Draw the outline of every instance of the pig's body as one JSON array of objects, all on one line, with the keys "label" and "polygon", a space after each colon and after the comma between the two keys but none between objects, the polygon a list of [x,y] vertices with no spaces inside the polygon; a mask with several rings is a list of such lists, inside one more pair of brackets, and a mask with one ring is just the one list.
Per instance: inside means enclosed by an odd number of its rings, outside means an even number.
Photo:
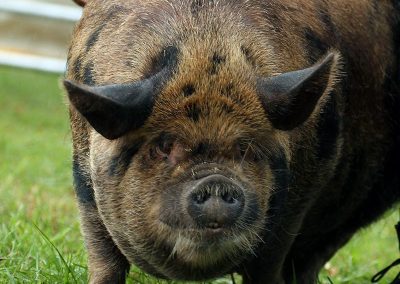
[{"label": "pig's body", "polygon": [[[76,29],[69,55],[67,78],[76,83],[66,83],[71,102],[75,186],[82,218],[82,226],[89,254],[89,266],[92,283],[123,282],[130,263],[136,264],[151,274],[164,278],[191,280],[208,279],[236,271],[242,274],[246,283],[292,283],[295,274],[297,283],[313,283],[321,267],[360,228],[369,224],[400,199],[400,158],[399,31],[397,1],[249,0],[191,1],[175,0],[131,1],[90,0]],[[122,116],[120,106],[84,99],[91,93],[117,100],[127,87],[135,90],[126,94],[149,94],[154,100],[143,99],[146,105],[134,112],[134,119]],[[299,80],[289,71],[304,70],[311,66],[317,71],[306,74],[301,84],[286,88],[290,80]],[[219,202],[228,201],[226,206],[204,209],[204,191]],[[80,84],[92,86],[116,84],[126,84],[117,91],[86,87]],[[311,94],[291,101],[273,95],[287,92],[291,96],[303,93]],[[228,193],[218,196],[218,183]],[[113,110],[116,118],[105,116]],[[287,72],[289,78],[276,76]],[[90,105],[96,105],[96,113]]]}]

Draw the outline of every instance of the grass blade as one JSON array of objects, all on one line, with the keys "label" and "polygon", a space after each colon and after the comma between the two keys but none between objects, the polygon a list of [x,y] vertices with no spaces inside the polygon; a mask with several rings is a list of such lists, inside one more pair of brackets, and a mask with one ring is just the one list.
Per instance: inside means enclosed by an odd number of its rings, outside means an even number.
[{"label": "grass blade", "polygon": [[71,275],[73,279],[75,284],[77,284],[78,283],[73,272],[72,271],[70,267],[58,249],[54,244],[40,228],[34,223],[32,223],[33,225],[36,229],[46,241],[47,242],[50,244],[57,253],[61,260],[64,265],[68,271]]}]

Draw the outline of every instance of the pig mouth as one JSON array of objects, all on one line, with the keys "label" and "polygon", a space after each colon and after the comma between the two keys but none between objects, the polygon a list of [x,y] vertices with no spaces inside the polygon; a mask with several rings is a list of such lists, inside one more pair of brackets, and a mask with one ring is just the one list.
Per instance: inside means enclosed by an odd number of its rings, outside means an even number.
[{"label": "pig mouth", "polygon": [[[173,251],[189,249],[193,253],[199,253],[201,254],[207,251],[207,253],[212,254],[216,250],[224,250],[227,245],[238,242],[238,236],[239,234],[230,229],[219,228],[215,229],[199,229],[197,230],[193,229],[181,231],[174,235],[173,240],[168,242],[174,246]],[[179,247],[183,245],[183,248]]]},{"label": "pig mouth", "polygon": [[256,247],[259,245],[262,239],[260,228],[263,227],[262,221],[259,222],[247,223],[241,221],[233,226],[225,227],[211,228],[203,227],[177,228],[172,227],[160,221],[159,225],[163,232],[162,236],[169,236],[161,240],[163,246],[168,255],[168,259],[174,267],[178,264],[181,265],[187,265],[192,271],[197,269],[201,271],[220,267],[221,271],[227,271],[231,268],[237,265],[246,258],[255,256]]},{"label": "pig mouth", "polygon": [[220,229],[198,229],[180,230],[172,232],[168,238],[163,240],[158,248],[153,253],[149,260],[157,269],[158,273],[163,275],[163,278],[169,279],[186,280],[206,280],[212,278],[218,277],[231,272],[243,261],[248,258],[254,257],[257,246],[260,244],[260,238],[252,229],[239,231],[235,230],[218,228]]}]

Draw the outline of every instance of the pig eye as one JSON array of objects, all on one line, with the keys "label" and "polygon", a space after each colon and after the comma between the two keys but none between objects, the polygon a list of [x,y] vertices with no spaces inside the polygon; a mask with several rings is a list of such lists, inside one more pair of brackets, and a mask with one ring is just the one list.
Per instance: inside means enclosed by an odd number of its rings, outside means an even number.
[{"label": "pig eye", "polygon": [[166,143],[164,143],[159,145],[156,147],[156,151],[157,155],[164,157],[167,157],[171,151],[172,147],[173,144],[170,142]]},{"label": "pig eye", "polygon": [[156,143],[156,145],[151,152],[151,153],[154,158],[157,157],[167,158],[169,155],[172,149],[174,141],[173,139],[164,135],[162,135],[158,140]]}]

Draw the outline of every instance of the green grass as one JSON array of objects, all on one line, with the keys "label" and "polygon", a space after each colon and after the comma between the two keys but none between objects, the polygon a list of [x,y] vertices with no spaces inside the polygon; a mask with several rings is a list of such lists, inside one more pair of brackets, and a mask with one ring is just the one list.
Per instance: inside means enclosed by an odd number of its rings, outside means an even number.
[{"label": "green grass", "polygon": [[[371,283],[370,280],[373,275],[390,264],[399,257],[398,244],[394,226],[399,220],[399,216],[397,212],[391,211],[378,222],[356,234],[348,244],[342,249],[325,265],[325,269],[320,274],[320,279],[321,283],[330,283],[328,277],[335,283],[353,283],[362,284]],[[400,271],[399,267],[393,269],[378,283],[390,283],[394,278],[396,274]]]},{"label": "green grass", "polygon": [[[43,73],[0,67],[0,283],[76,283],[84,283],[87,276],[86,254],[79,228],[78,215],[73,193],[70,166],[71,162],[71,150],[68,117],[62,93],[59,87],[60,76]],[[393,261],[398,255],[395,232],[392,228],[398,217],[393,213],[371,227],[361,232],[342,250],[330,262],[320,275],[320,283],[330,283],[328,277],[335,283],[369,283],[370,276]],[[128,283],[161,283],[145,275],[136,269],[132,269]],[[393,271],[382,283],[389,283],[396,273]],[[227,278],[212,283],[230,283]]]}]

